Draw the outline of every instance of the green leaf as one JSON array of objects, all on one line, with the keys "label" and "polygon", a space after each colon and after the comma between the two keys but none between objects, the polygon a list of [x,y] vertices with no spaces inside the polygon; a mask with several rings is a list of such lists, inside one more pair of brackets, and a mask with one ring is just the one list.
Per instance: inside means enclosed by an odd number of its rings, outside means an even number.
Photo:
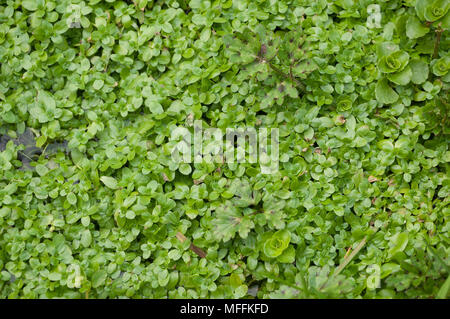
[{"label": "green leaf", "polygon": [[277,257],[277,260],[282,263],[293,263],[295,260],[295,250],[293,246],[289,246],[286,250],[283,251],[281,255]]},{"label": "green leaf", "polygon": [[234,294],[235,296],[235,298],[241,298],[245,296],[247,294],[248,288],[246,285],[242,285],[238,287],[237,287]]},{"label": "green leaf", "polygon": [[408,84],[411,80],[412,76],[412,71],[410,67],[408,65],[406,68],[401,71],[400,72],[387,74],[387,78],[392,82],[398,85],[404,85]]},{"label": "green leaf", "polygon": [[445,299],[448,297],[450,289],[450,275],[449,275],[444,283],[439,290],[436,296],[437,299]]},{"label": "green leaf", "polygon": [[231,274],[229,279],[230,283],[230,285],[234,288],[238,288],[242,283],[242,281],[239,275],[234,273],[232,274]]},{"label": "green leaf", "polygon": [[195,52],[192,48],[190,48],[186,49],[183,53],[183,57],[187,59],[192,58],[190,57],[194,56]]},{"label": "green leaf", "polygon": [[90,231],[86,229],[86,230],[83,231],[81,235],[81,241],[80,239],[81,244],[85,247],[89,247],[91,244],[92,240],[92,236]]},{"label": "green leaf", "polygon": [[53,272],[48,275],[48,279],[52,281],[60,281],[62,277],[61,273],[55,272]]},{"label": "green leaf", "polygon": [[112,177],[108,176],[103,176],[100,179],[108,188],[113,189],[117,189],[118,187],[118,183],[116,179]]},{"label": "green leaf", "polygon": [[388,252],[389,256],[391,257],[395,255],[396,253],[401,252],[405,249],[408,243],[409,239],[408,233],[407,232],[403,232],[395,235],[391,238],[391,247]]},{"label": "green leaf", "polygon": [[214,226],[214,235],[220,240],[227,241],[234,237],[237,231],[241,238],[246,238],[251,229],[254,227],[254,223],[250,219],[248,216],[243,216],[240,212],[238,208],[230,201],[228,201],[224,204],[217,208],[215,214],[213,222]]},{"label": "green leaf", "polygon": [[397,101],[399,96],[388,84],[386,79],[380,79],[376,85],[375,94],[378,101],[379,102],[383,104],[391,104]]},{"label": "green leaf", "polygon": [[104,83],[104,81],[102,80],[95,80],[93,84],[93,88],[97,90],[99,90],[103,87]]},{"label": "green leaf", "polygon": [[134,219],[136,216],[135,212],[130,210],[126,212],[125,217],[128,219]]},{"label": "green leaf", "polygon": [[91,281],[93,289],[94,288],[97,288],[101,286],[105,283],[107,276],[107,272],[104,270],[99,270],[93,273]]},{"label": "green leaf", "polygon": [[430,29],[424,26],[423,26],[417,18],[413,16],[410,16],[407,21],[406,26],[406,32],[407,36],[411,39],[414,39],[422,37],[428,33]]},{"label": "green leaf", "polygon": [[39,1],[35,0],[22,0],[22,6],[26,9],[30,11],[36,11],[38,8]]},{"label": "green leaf", "polygon": [[415,59],[410,61],[409,66],[411,67],[412,73],[411,81],[416,84],[421,84],[425,82],[426,81],[428,77],[429,71],[428,64],[421,60]]},{"label": "green leaf", "polygon": [[189,175],[192,171],[192,169],[190,165],[185,163],[181,164],[179,168],[180,172],[184,175]]},{"label": "green leaf", "polygon": [[147,107],[148,107],[151,112],[152,113],[157,114],[161,114],[165,111],[164,110],[161,104],[155,101],[148,101],[150,102],[146,102]]},{"label": "green leaf", "polygon": [[67,195],[67,200],[71,205],[75,205],[77,202],[77,198],[75,194],[71,192]]},{"label": "green leaf", "polygon": [[36,165],[36,172],[41,176],[43,176],[47,174],[49,170],[48,169],[45,165],[38,164],[40,165]]},{"label": "green leaf", "polygon": [[180,251],[175,249],[173,250],[172,250],[168,253],[168,257],[171,259],[176,261],[177,260],[181,258],[181,256],[182,256]]}]

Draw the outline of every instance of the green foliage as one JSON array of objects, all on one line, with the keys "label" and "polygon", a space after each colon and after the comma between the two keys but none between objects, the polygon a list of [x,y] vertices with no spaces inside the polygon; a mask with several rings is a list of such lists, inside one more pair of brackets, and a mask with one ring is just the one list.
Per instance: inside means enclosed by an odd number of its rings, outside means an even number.
[{"label": "green foliage", "polygon": [[[449,288],[449,107],[449,2],[442,0],[345,1],[267,0],[159,0],[155,1],[43,0],[3,0],[0,9],[0,298],[448,298]],[[247,127],[279,128],[279,171],[263,175],[259,163],[175,163],[170,154],[176,142],[170,134],[179,126],[192,129],[195,120],[201,120],[204,127],[230,128]]]},{"label": "green foliage", "polygon": [[438,21],[442,19],[448,23],[448,18],[447,14],[449,9],[449,4],[447,1],[439,0],[424,0],[420,1],[416,1],[415,7],[417,14],[420,19],[425,21],[434,22]]},{"label": "green foliage", "polygon": [[268,234],[268,238],[264,240],[263,247],[263,252],[267,257],[272,258],[278,257],[288,248],[291,236],[288,230],[284,229],[276,232],[272,234]]}]

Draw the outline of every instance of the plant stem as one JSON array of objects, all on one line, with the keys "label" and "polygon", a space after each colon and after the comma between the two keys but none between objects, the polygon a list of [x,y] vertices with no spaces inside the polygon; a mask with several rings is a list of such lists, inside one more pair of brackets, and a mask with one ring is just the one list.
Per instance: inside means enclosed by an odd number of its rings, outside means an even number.
[{"label": "plant stem", "polygon": [[[200,248],[191,243],[190,245],[190,249],[195,253],[201,258],[205,258],[206,257],[206,253]],[[181,243],[185,242],[187,239],[181,232],[177,232],[176,237]]]},{"label": "plant stem", "polygon": [[363,239],[357,246],[348,256],[344,258],[343,262],[338,266],[335,271],[325,282],[320,288],[320,290],[321,290],[326,287],[326,286],[332,277],[333,278],[337,276],[355,256],[363,247],[365,244],[367,240],[367,236],[366,235]]},{"label": "plant stem", "polygon": [[350,253],[339,266],[333,274],[332,276],[337,276],[345,267],[364,246],[367,240],[367,236],[363,238],[363,239],[358,245],[355,249],[355,250]]},{"label": "plant stem", "polygon": [[438,30],[437,28],[435,32],[437,33],[436,38],[436,39],[434,47],[434,51],[433,58],[437,58],[438,56],[439,47],[441,38],[441,35],[443,31],[439,24]]}]

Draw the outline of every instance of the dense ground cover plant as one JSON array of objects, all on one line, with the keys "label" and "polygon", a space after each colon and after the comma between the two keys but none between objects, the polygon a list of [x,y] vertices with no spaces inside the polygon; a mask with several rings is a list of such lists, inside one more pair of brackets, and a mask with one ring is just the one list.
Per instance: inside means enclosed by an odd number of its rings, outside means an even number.
[{"label": "dense ground cover plant", "polygon": [[[366,1],[338,0],[215,0],[120,1],[110,0],[0,0],[0,298],[253,298],[316,298],[320,297],[373,298],[446,298],[449,288],[449,153],[448,99],[450,56],[448,51],[449,3],[443,0]],[[201,120],[205,127],[274,127],[279,129],[280,166],[275,174],[261,174],[258,164],[176,163],[171,160],[171,130],[180,125],[191,127],[194,120]]]}]

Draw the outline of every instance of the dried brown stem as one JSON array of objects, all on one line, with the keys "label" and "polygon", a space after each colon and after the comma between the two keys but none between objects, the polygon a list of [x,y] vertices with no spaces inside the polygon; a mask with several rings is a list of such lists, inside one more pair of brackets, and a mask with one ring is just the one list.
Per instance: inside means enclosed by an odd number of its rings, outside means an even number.
[{"label": "dried brown stem", "polygon": [[[200,248],[191,243],[190,245],[190,249],[195,253],[201,258],[205,258],[206,257],[206,253]],[[176,236],[178,240],[182,243],[186,241],[187,239],[181,232],[177,232]]]}]

